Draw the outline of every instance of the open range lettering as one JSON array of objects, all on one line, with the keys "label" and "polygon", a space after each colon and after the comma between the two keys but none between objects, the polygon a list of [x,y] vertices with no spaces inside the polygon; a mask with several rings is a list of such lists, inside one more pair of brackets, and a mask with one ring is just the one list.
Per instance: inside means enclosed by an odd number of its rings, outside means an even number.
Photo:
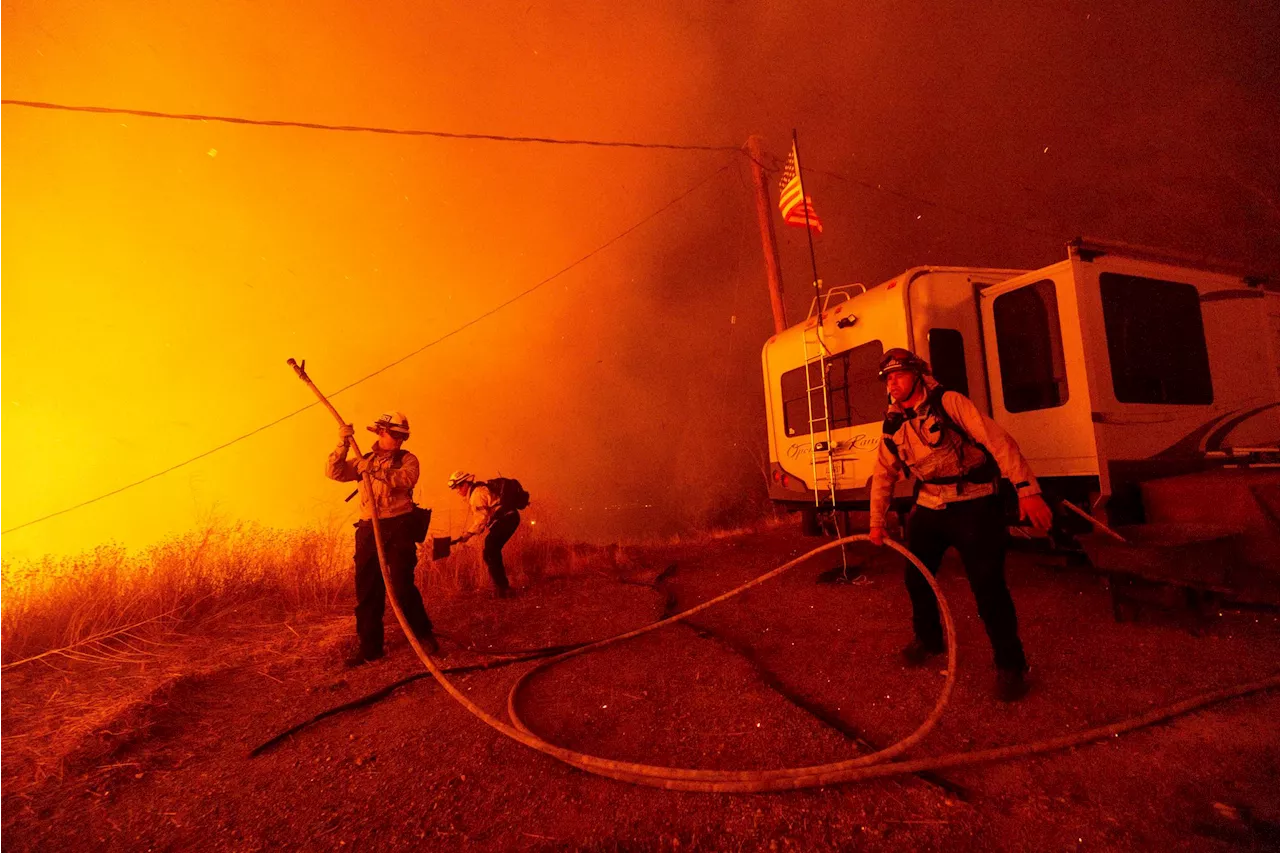
[{"label": "open range lettering", "polygon": [[[880,442],[880,436],[872,434],[861,433],[846,441],[839,441],[834,443],[834,452],[872,451],[878,447]],[[807,457],[812,449],[810,443],[795,442],[788,446],[786,450],[787,458],[792,459]],[[857,456],[845,457],[850,461],[859,461]]]}]

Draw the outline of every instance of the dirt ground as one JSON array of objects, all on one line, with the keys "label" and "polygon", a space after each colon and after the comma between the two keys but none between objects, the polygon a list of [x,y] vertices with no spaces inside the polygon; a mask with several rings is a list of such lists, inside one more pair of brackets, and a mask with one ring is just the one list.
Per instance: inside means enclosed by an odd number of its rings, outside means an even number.
[{"label": "dirt ground", "polygon": [[[1266,693],[1227,702],[1103,743],[1035,758],[798,792],[761,795],[692,794],[637,787],[585,774],[494,733],[425,678],[413,679],[376,701],[321,719],[252,758],[249,752],[287,728],[423,670],[391,625],[387,659],[347,671],[339,662],[353,622],[347,614],[304,624],[253,624],[179,645],[146,667],[125,673],[27,666],[4,675],[3,845],[7,851],[34,850],[872,850],[1280,850],[1280,694]],[[852,552],[858,583],[834,585],[814,582],[839,556],[825,555],[691,620],[552,667],[532,680],[521,708],[527,723],[548,740],[601,756],[675,766],[765,768],[831,762],[895,742],[915,729],[934,704],[944,673],[903,669],[896,654],[909,638],[909,610],[898,557],[861,545]],[[940,580],[955,613],[959,639],[957,688],[941,724],[912,755],[921,756],[1038,740],[1125,718],[1206,690],[1264,677],[1280,669],[1280,617],[1269,611],[1216,609],[1196,632],[1180,618],[1151,612],[1137,622],[1115,623],[1105,580],[1047,553],[1012,553],[1009,575],[1032,668],[1033,691],[1018,704],[994,701],[989,648],[960,567],[949,558]],[[487,660],[475,650],[519,650],[607,637],[716,596],[814,546],[794,529],[781,528],[698,543],[625,551],[619,578],[598,575],[545,581],[506,601],[479,594],[429,604],[453,668]],[[500,717],[520,664],[453,676],[475,700]]]}]

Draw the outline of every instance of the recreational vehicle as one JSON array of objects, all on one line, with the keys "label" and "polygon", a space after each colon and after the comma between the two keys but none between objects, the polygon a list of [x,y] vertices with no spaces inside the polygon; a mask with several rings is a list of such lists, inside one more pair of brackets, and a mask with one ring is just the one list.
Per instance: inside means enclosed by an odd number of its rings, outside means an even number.
[{"label": "recreational vehicle", "polygon": [[[1036,271],[932,266],[913,268],[877,286],[832,287],[814,304],[806,320],[771,337],[762,350],[770,460],[769,496],[776,502],[808,512],[866,508],[887,397],[876,372],[884,351],[905,346],[926,358],[943,386],[964,393],[1013,435],[1047,491],[1112,522],[1143,522],[1139,485],[1145,481],[1227,465],[1276,466],[1280,455],[1280,291],[1240,269],[1144,249],[1078,240],[1068,245],[1067,259]],[[899,482],[897,498],[909,499],[912,484]]]}]

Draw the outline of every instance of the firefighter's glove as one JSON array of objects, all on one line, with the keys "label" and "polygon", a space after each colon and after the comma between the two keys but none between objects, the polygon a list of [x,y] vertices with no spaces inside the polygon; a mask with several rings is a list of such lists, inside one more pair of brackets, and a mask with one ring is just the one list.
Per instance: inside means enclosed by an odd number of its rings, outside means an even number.
[{"label": "firefighter's glove", "polygon": [[1047,530],[1052,526],[1053,518],[1052,510],[1040,494],[1019,496],[1019,507],[1021,519],[1027,521],[1040,530]]},{"label": "firefighter's glove", "polygon": [[871,527],[869,530],[869,538],[871,543],[877,546],[883,546],[888,536],[884,527]]},{"label": "firefighter's glove", "polygon": [[362,476],[367,473],[372,474],[376,471],[374,460],[374,455],[359,458],[355,462],[355,469],[357,473]]},{"label": "firefighter's glove", "polygon": [[339,442],[346,445],[354,435],[354,427],[350,424],[342,424],[339,428]]}]

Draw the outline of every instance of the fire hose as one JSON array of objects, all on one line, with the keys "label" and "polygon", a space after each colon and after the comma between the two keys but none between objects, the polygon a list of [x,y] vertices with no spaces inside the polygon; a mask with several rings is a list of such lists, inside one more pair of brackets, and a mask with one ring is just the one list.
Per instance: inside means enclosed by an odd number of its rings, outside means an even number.
[{"label": "fire hose", "polygon": [[[897,760],[927,736],[939,722],[952,693],[956,677],[956,635],[950,608],[933,574],[907,548],[886,538],[885,545],[898,552],[914,566],[935,593],[943,625],[947,654],[945,680],[933,709],[914,731],[889,747],[850,759],[818,765],[761,770],[720,770],[669,767],[615,760],[571,750],[546,741],[531,730],[518,715],[517,702],[521,689],[533,674],[559,662],[609,646],[683,620],[777,577],[820,553],[858,541],[869,541],[868,535],[856,534],[828,542],[727,592],[663,620],[559,654],[538,663],[516,681],[508,695],[507,712],[514,725],[504,722],[478,706],[454,685],[426,651],[408,623],[394,592],[387,567],[369,473],[363,474],[362,485],[369,499],[378,558],[392,609],[412,649],[438,684],[471,714],[496,731],[528,747],[587,772],[625,782],[674,790],[746,793],[810,788],[873,778],[973,765],[1053,752],[1117,736],[1218,702],[1280,687],[1280,674],[1194,696],[1131,718],[1050,739],[976,751],[958,752],[909,760]],[[341,425],[346,423],[305,372],[305,361],[300,366],[292,358],[287,361]]]}]

